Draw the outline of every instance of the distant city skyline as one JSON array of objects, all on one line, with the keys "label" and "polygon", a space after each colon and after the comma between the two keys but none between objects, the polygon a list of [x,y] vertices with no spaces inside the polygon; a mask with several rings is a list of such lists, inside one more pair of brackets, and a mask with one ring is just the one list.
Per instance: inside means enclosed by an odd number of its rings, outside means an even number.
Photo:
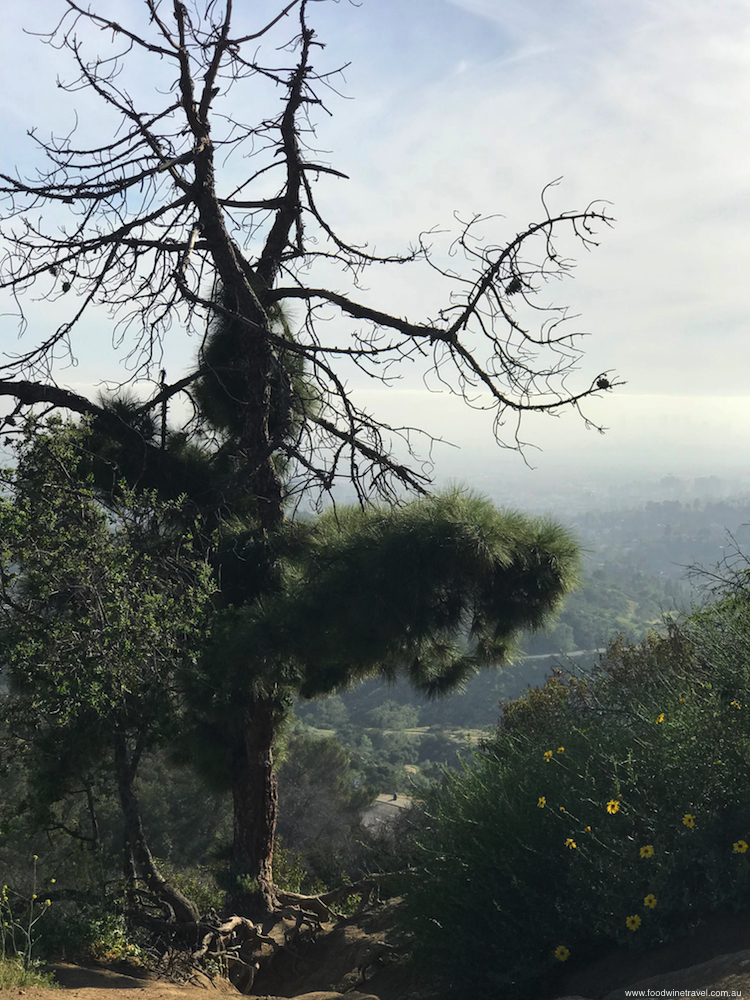
[{"label": "distant city skyline", "polygon": [[[523,426],[523,437],[529,444],[525,451],[527,462],[539,475],[556,474],[562,466],[573,475],[598,468],[640,474],[710,475],[729,469],[750,471],[750,397],[721,397],[638,395],[621,390],[616,393],[604,393],[585,408],[591,419],[607,428],[603,435],[586,427],[578,415],[566,410],[558,417],[529,415]],[[439,474],[450,475],[453,469],[486,475],[491,465],[513,476],[534,477],[519,455],[492,444],[492,414],[471,409],[457,399],[444,394],[412,393],[407,390],[367,390],[360,395],[373,412],[391,412],[393,422],[405,422],[410,415],[421,418],[420,427],[459,446],[460,450],[437,444],[434,456]]]},{"label": "distant city skyline", "polygon": [[[505,481],[521,506],[554,500],[559,484],[570,484],[570,490],[603,496],[648,482],[650,493],[637,494],[644,499],[655,498],[660,480],[670,475],[691,481],[702,477],[719,476],[731,493],[750,487],[750,397],[717,397],[636,395],[625,391],[603,394],[589,403],[587,413],[607,430],[602,434],[587,428],[577,413],[565,412],[559,417],[529,415],[524,425],[525,459],[517,452],[497,446],[492,435],[492,413],[471,408],[457,397],[418,389],[382,388],[357,388],[357,398],[366,410],[398,427],[408,423],[438,439],[432,446],[433,477],[438,487],[457,482],[485,493],[500,492]],[[413,435],[414,451],[427,462],[431,447],[427,436]],[[91,383],[70,382],[75,391],[94,398],[101,387]],[[188,407],[173,402],[169,420],[178,424],[188,416]],[[396,440],[396,454],[406,459],[405,448]]]}]

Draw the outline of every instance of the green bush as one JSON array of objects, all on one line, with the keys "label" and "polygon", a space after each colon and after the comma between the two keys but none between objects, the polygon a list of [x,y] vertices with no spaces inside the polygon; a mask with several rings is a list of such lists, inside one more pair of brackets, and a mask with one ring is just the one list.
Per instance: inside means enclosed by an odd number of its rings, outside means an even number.
[{"label": "green bush", "polygon": [[103,963],[121,961],[128,961],[136,965],[142,964],[143,951],[139,945],[133,941],[123,915],[99,909],[88,911],[79,911],[74,919],[68,927],[69,952],[82,960],[93,960]]},{"label": "green bush", "polygon": [[426,968],[440,969],[449,996],[518,997],[564,962],[590,958],[600,944],[646,947],[687,933],[699,918],[719,908],[745,908],[750,886],[750,800],[747,775],[750,762],[750,619],[747,602],[731,599],[635,646],[617,640],[593,678],[555,676],[543,687],[506,706],[500,724],[459,773],[446,775],[443,786],[429,804],[430,826],[423,836],[421,863],[424,869],[407,893],[406,908],[416,960]]},{"label": "green bush", "polygon": [[158,858],[157,862],[161,871],[166,878],[189,899],[196,905],[200,913],[205,915],[212,911],[220,912],[224,904],[225,886],[219,884],[222,880],[217,875],[220,865],[209,866],[205,865],[194,865],[183,868],[178,868],[167,859]]},{"label": "green bush", "polygon": [[27,966],[19,955],[11,957],[0,957],[0,990],[14,988],[41,987],[47,989],[56,989],[60,987],[53,981],[53,974],[43,972],[34,961]]},{"label": "green bush", "polygon": [[284,891],[300,893],[305,888],[311,892],[317,891],[322,887],[318,886],[311,888],[306,884],[308,878],[308,874],[304,866],[302,855],[298,852],[284,848],[278,839],[274,847],[274,880],[277,887]]}]

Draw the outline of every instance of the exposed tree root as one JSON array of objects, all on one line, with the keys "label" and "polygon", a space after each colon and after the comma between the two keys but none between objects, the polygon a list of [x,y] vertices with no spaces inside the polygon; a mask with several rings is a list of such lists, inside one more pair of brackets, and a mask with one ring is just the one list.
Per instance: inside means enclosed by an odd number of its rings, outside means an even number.
[{"label": "exposed tree root", "polygon": [[[160,915],[140,907],[126,914],[131,921],[149,930],[154,936],[153,952],[161,956],[177,949],[183,953],[190,966],[213,977],[224,976],[243,994],[249,993],[261,968],[266,972],[284,968],[297,974],[309,966],[314,967],[315,959],[308,947],[315,942],[325,924],[327,934],[344,916],[335,908],[353,896],[361,896],[356,912],[360,916],[377,900],[379,884],[394,873],[373,876],[314,896],[273,889],[277,907],[257,920],[235,914],[223,920],[214,912],[194,921],[177,920],[173,912],[162,904]],[[147,893],[141,893],[141,902],[155,907],[158,901]],[[283,953],[284,961],[278,964]]]}]

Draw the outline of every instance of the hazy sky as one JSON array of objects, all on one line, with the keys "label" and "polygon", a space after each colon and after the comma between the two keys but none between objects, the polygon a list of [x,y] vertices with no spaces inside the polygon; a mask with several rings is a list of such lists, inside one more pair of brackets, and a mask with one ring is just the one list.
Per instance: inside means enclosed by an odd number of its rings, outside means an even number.
[{"label": "hazy sky", "polygon": [[[617,223],[593,253],[579,255],[575,279],[551,288],[549,297],[581,314],[576,327],[589,333],[580,376],[584,386],[601,370],[614,369],[629,385],[594,405],[592,415],[612,429],[603,437],[566,418],[529,422],[524,436],[546,448],[533,464],[555,459],[608,464],[638,460],[675,469],[689,461],[742,462],[748,453],[747,332],[747,271],[750,249],[750,0],[427,0],[342,0],[311,4],[311,22],[327,46],[320,65],[352,62],[327,105],[334,116],[320,115],[317,140],[333,165],[351,176],[351,181],[321,181],[319,197],[326,213],[348,238],[373,244],[379,251],[404,249],[423,229],[456,227],[452,215],[499,214],[490,238],[509,238],[539,216],[539,196],[544,185],[563,174],[550,204],[560,210],[582,208],[595,197],[609,199]],[[42,136],[71,127],[75,106],[88,133],[106,118],[86,94],[72,100],[55,87],[56,75],[70,76],[68,59],[20,31],[54,26],[62,5],[55,0],[35,0],[33,6],[4,0],[0,58],[1,171],[31,167],[35,157],[25,131],[35,125]],[[514,455],[490,452],[490,423],[424,392],[408,373],[400,391],[366,394],[372,410],[386,405],[398,420],[428,426],[464,445],[466,458],[514,464]],[[425,274],[400,272],[367,280],[383,308],[418,320],[437,312],[433,286]],[[60,374],[60,382],[85,390],[100,372],[102,333],[91,328],[77,368]],[[140,0],[92,0],[93,7],[122,22],[140,14]],[[16,329],[0,307],[0,346],[13,345]],[[236,7],[273,13],[282,3],[244,1]],[[184,354],[174,354],[173,366],[188,363]]]}]

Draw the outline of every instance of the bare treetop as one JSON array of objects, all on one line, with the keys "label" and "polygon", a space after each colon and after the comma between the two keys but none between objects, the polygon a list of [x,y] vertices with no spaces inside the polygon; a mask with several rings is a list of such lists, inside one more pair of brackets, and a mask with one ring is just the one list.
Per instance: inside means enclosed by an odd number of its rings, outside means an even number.
[{"label": "bare treetop", "polygon": [[[13,298],[23,338],[18,354],[5,353],[0,364],[0,394],[16,397],[17,409],[40,400],[100,416],[96,405],[54,386],[56,360],[75,351],[75,336],[84,316],[103,307],[138,377],[156,381],[164,338],[170,330],[205,332],[217,313],[243,325],[234,367],[244,375],[241,488],[250,488],[278,514],[284,491],[272,457],[283,453],[296,469],[296,482],[329,488],[338,477],[350,478],[363,499],[371,490],[387,495],[400,486],[423,491],[429,482],[422,468],[406,466],[389,455],[390,428],[357,408],[347,390],[341,364],[356,365],[370,376],[385,381],[407,359],[422,361],[450,391],[494,408],[496,435],[505,445],[519,445],[519,417],[528,410],[557,411],[614,384],[604,372],[572,383],[582,356],[565,324],[565,309],[548,305],[546,284],[573,266],[556,248],[556,236],[567,229],[586,249],[596,244],[596,229],[612,223],[603,203],[555,215],[542,199],[541,218],[499,246],[484,240],[493,221],[476,217],[460,222],[449,265],[431,251],[429,236],[416,234],[408,251],[382,257],[344,239],[331,227],[312,187],[323,176],[346,180],[315,148],[314,122],[336,82],[336,70],[319,69],[323,46],[311,24],[315,0],[294,0],[251,25],[226,3],[143,0],[146,19],[136,27],[114,22],[92,8],[63,0],[64,16],[44,42],[70,52],[77,75],[61,87],[74,95],[83,89],[103,101],[113,124],[100,144],[77,149],[75,133],[45,141],[33,135],[47,166],[32,178],[0,173],[0,193],[4,198],[0,237],[0,287]],[[433,267],[444,294],[422,314],[406,318],[367,304],[358,283],[363,269],[375,265]],[[54,331],[27,329],[23,298],[31,293],[56,303],[64,319]],[[152,409],[191,386],[204,372],[199,356],[194,372],[177,383],[160,385],[143,408]],[[304,307],[304,320],[293,336],[278,327],[279,305],[295,300]],[[315,390],[301,398],[287,370],[294,357]],[[268,424],[273,391],[297,417]],[[107,54],[89,54],[92,35],[106,40]],[[129,90],[124,78],[132,63],[139,71],[138,87]],[[153,91],[148,94],[142,68],[153,64]],[[345,288],[328,288],[333,263]],[[320,184],[321,197],[335,197],[336,186]],[[240,106],[256,116],[249,122],[236,111]]]}]

